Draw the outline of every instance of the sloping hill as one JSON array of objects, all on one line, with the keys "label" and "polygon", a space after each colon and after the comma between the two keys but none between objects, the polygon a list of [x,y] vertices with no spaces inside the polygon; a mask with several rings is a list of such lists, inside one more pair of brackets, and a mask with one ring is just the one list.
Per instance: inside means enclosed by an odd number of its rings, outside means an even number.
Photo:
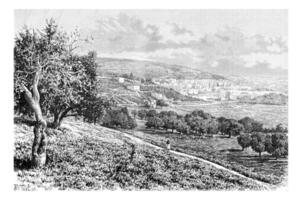
[{"label": "sloping hill", "polygon": [[241,102],[244,103],[256,104],[260,104],[277,105],[286,105],[288,102],[288,96],[287,96],[283,94],[269,93],[270,94],[266,94],[252,98],[248,96],[245,96],[238,99],[240,103]]},{"label": "sloping hill", "polygon": [[[123,83],[118,82],[117,78],[113,77],[99,77],[98,81],[98,85],[100,93],[100,95],[109,97],[114,99],[119,104],[126,104],[143,105],[145,100],[152,99],[157,100],[153,94],[160,94],[164,98],[175,100],[188,101],[197,101],[195,100],[202,101],[192,97],[184,95],[170,88],[166,88],[159,85],[154,84],[150,85],[145,85],[138,81],[133,81],[127,80]],[[130,85],[135,85],[140,86],[140,91],[135,91],[126,87]]]},{"label": "sloping hill", "polygon": [[97,62],[98,62],[99,66],[98,71],[99,75],[125,74],[131,73],[135,76],[141,78],[165,78],[186,79],[225,79],[223,76],[212,74],[188,67],[189,66],[173,65],[150,61],[144,61],[127,59],[105,58],[98,58]]},{"label": "sloping hill", "polygon": [[64,190],[68,189],[77,190],[106,190],[110,189],[141,190],[193,190],[191,189],[208,190],[217,189],[222,190],[247,189],[258,190],[263,188],[250,181],[222,170],[216,168],[200,161],[171,154],[163,150],[159,150],[130,139],[118,131],[69,119],[67,119],[61,129],[57,131],[51,130],[48,131],[49,139],[47,166],[39,170],[29,169],[28,166],[30,155],[31,144],[33,139],[32,128],[24,124],[15,124],[15,144],[14,167],[17,177],[15,184],[15,190],[35,190],[39,189],[48,190]]}]

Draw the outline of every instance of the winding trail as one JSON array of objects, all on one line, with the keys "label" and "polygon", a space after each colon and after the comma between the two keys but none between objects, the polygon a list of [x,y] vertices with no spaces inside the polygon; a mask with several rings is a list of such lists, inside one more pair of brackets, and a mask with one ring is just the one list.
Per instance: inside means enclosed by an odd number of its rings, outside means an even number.
[{"label": "winding trail", "polygon": [[[271,190],[276,189],[276,186],[248,177],[240,173],[222,166],[218,164],[202,158],[188,154],[172,150],[168,150],[172,153],[176,155],[196,160],[203,162],[216,168],[227,172],[232,174],[243,178],[253,182],[260,186],[264,188],[264,190]],[[113,133],[121,134],[122,136],[127,138],[133,141],[138,144],[142,145],[146,145],[159,150],[165,149],[163,147],[156,145],[150,143],[130,134],[125,131],[116,130],[103,127],[99,127],[95,126],[93,132],[89,132],[89,134],[90,138],[93,134],[94,137],[101,138],[99,134],[101,133],[104,134],[104,131],[112,134]],[[87,135],[87,131],[92,129],[87,129],[83,127],[79,124],[73,123],[67,123],[69,124],[65,124],[65,127],[72,130],[74,132],[76,132],[75,136],[78,135]]]},{"label": "winding trail", "polygon": [[[197,160],[208,164],[216,168],[221,170],[226,171],[232,174],[246,179],[252,181],[257,184],[261,186],[267,190],[271,190],[275,188],[276,187],[272,185],[246,176],[240,173],[222,166],[220,165],[205,159],[195,156],[180,152],[172,150],[168,150],[172,153],[176,155],[182,156],[188,158]],[[164,148],[150,143],[143,140],[126,132],[122,131],[121,132],[123,135],[124,133],[124,136],[134,141],[139,144],[143,144],[158,149],[164,149]]]}]

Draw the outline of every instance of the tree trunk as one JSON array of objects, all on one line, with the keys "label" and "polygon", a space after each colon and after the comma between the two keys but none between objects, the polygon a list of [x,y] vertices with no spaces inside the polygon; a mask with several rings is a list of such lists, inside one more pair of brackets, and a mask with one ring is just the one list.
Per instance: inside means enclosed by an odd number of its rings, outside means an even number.
[{"label": "tree trunk", "polygon": [[52,124],[54,129],[56,129],[60,127],[62,123],[62,120],[67,116],[68,112],[72,110],[72,107],[70,107],[66,109],[65,110],[58,113],[55,113],[54,116],[54,120]]},{"label": "tree trunk", "polygon": [[32,147],[32,166],[35,167],[41,167],[45,165],[46,161],[46,157],[47,137],[45,131],[46,127],[47,129],[47,124],[46,120],[44,120],[39,102],[40,100],[40,96],[37,88],[41,69],[41,66],[35,73],[32,86],[32,92],[30,92],[28,88],[24,86],[23,87],[25,94],[25,98],[27,102],[33,111],[35,115],[36,121],[36,123],[34,127],[34,139]]},{"label": "tree trunk", "polygon": [[259,156],[261,159],[261,152],[259,152]]},{"label": "tree trunk", "polygon": [[58,114],[54,114],[54,119],[52,125],[55,130],[57,128],[60,127],[61,123],[60,118],[61,118],[61,114],[60,113]]}]

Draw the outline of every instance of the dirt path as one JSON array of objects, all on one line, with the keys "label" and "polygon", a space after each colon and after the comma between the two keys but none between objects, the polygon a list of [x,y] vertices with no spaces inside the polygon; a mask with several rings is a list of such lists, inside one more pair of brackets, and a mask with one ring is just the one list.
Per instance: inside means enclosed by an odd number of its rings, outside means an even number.
[{"label": "dirt path", "polygon": [[[170,150],[170,152],[176,155],[177,155],[193,159],[206,163],[218,169],[226,171],[232,174],[249,180],[254,182],[259,185],[263,187],[267,190],[271,190],[275,188],[274,186],[267,183],[262,182],[252,178],[246,176],[240,173],[230,169],[224,167],[220,165],[207,160],[203,159],[199,157],[176,151],[172,150]],[[162,147],[152,144],[134,136],[126,132],[120,132],[125,136],[139,144],[143,144],[158,149],[163,149]]]},{"label": "dirt path", "polygon": [[[220,165],[204,159],[199,157],[176,151],[172,150],[170,150],[171,153],[184,157],[197,160],[208,164],[216,168],[221,170],[226,171],[232,174],[249,180],[263,187],[264,189],[269,190],[275,189],[276,187],[272,185],[253,179],[233,170],[226,168]],[[156,149],[163,149],[163,147],[158,146],[145,141],[128,133],[125,131],[120,131],[112,129],[105,128],[103,127],[100,129],[96,127],[95,126],[95,131],[91,132],[89,132],[88,136],[101,137],[99,136],[100,130],[104,135],[104,130],[108,130],[110,132],[115,133],[119,133],[133,141],[138,144],[145,145],[152,147]],[[77,124],[73,123],[67,123],[69,124],[65,127],[67,128],[67,127],[72,130],[77,130],[77,135],[87,135],[86,130],[87,127],[83,127]]]}]

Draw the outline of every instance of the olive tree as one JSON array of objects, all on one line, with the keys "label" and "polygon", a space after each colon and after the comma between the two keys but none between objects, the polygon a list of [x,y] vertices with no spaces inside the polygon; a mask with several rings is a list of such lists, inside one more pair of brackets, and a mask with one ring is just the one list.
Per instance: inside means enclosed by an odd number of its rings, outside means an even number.
[{"label": "olive tree", "polygon": [[250,135],[251,134],[245,133],[244,134],[240,134],[237,138],[238,144],[242,147],[242,151],[246,148],[251,146],[251,143],[252,139]]},{"label": "olive tree", "polygon": [[30,30],[26,28],[17,35],[15,40],[14,55],[14,89],[15,111],[27,114],[34,110],[26,105],[29,105],[24,92],[26,87],[30,92],[33,88],[32,80],[39,79],[39,85],[37,85],[37,91],[39,91],[39,99],[41,114],[53,117],[52,125],[55,129],[60,126],[63,119],[71,112],[75,113],[79,112],[83,102],[90,92],[95,90],[96,76],[96,68],[95,55],[91,53],[86,56],[80,56],[74,53],[79,41],[79,35],[76,33],[68,34],[59,29],[53,20],[49,20],[43,30]]},{"label": "olive tree", "polygon": [[265,151],[265,146],[266,138],[265,134],[261,133],[256,133],[252,135],[251,146],[253,150],[259,154],[259,157],[261,157],[261,153]]},{"label": "olive tree", "polygon": [[44,116],[52,116],[54,119],[53,123],[55,127],[59,126],[61,121],[71,111],[79,106],[87,93],[94,87],[95,65],[91,65],[93,62],[91,55],[85,56],[79,56],[73,53],[77,45],[78,37],[78,33],[68,34],[60,30],[53,20],[49,20],[43,30],[31,30],[27,28],[17,34],[15,39],[14,52],[14,104],[15,112],[26,114],[32,113],[35,117],[34,138],[32,149],[32,165],[35,167],[43,166],[46,161],[46,154],[47,138],[45,132],[47,126],[47,122]]}]

